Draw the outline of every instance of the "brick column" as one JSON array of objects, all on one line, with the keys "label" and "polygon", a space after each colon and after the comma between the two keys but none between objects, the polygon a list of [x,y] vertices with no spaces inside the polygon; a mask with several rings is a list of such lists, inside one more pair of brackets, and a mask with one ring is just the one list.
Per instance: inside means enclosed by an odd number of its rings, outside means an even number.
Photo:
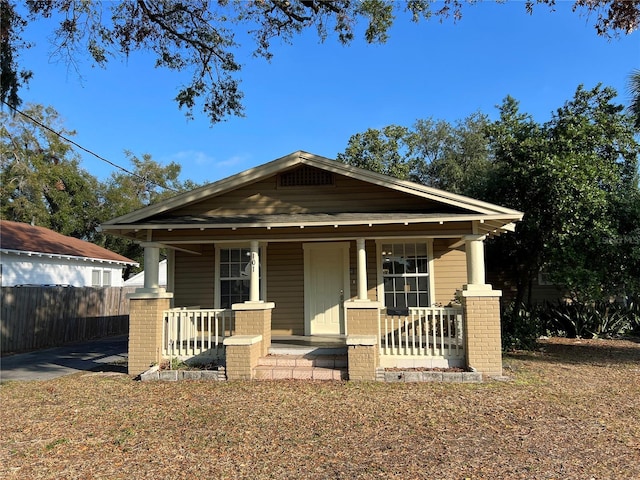
[{"label": "brick column", "polygon": [[271,302],[244,302],[246,303],[235,304],[231,306],[235,313],[235,335],[245,335],[254,336],[259,335],[262,337],[261,348],[261,356],[267,356],[271,343],[271,313],[276,304]]},{"label": "brick column", "polygon": [[349,335],[346,340],[348,351],[348,370],[349,380],[356,381],[374,381],[376,378],[376,370],[379,365],[378,343],[378,339],[377,335]]},{"label": "brick column", "polygon": [[494,376],[502,376],[502,369],[501,331],[500,316],[500,301],[501,291],[484,288],[474,288],[474,285],[467,285],[462,293],[462,302],[465,327],[464,331],[467,366],[485,375]]},{"label": "brick column", "polygon": [[225,346],[226,364],[226,374],[228,380],[251,380],[254,376],[254,369],[257,365],[261,355],[263,340],[260,335],[234,335],[223,340]]},{"label": "brick column", "polygon": [[350,380],[375,380],[376,369],[379,365],[379,314],[381,307],[379,303],[366,300],[357,300],[344,303],[347,321],[346,331],[347,335],[346,343],[348,347],[348,371]]},{"label": "brick column", "polygon": [[128,374],[133,375],[139,375],[161,360],[162,338],[162,317],[163,311],[169,309],[172,294],[164,293],[153,294],[143,293],[132,293],[130,297],[129,330],[128,363]]}]

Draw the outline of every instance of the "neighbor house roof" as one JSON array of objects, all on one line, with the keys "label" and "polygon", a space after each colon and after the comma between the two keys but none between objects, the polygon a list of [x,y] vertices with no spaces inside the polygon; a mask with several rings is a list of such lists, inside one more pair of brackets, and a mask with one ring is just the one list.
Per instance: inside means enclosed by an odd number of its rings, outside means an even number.
[{"label": "neighbor house roof", "polygon": [[137,265],[135,261],[92,243],[75,238],[63,235],[46,228],[18,222],[0,220],[0,250],[4,253],[12,252],[13,253],[35,255],[51,255],[67,257],[73,257]]}]

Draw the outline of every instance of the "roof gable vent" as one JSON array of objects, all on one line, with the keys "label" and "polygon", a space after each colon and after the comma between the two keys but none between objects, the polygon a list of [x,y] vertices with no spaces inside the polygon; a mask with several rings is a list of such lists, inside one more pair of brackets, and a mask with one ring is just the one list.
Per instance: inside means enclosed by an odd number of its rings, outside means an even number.
[{"label": "roof gable vent", "polygon": [[280,186],[287,187],[325,186],[330,185],[334,185],[334,174],[331,172],[307,166],[303,166],[303,167],[287,172],[280,174]]}]

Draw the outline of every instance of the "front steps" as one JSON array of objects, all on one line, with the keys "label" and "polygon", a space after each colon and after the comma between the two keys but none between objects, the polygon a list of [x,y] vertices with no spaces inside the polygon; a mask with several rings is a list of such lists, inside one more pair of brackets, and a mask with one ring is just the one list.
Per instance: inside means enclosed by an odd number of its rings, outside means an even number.
[{"label": "front steps", "polygon": [[297,379],[312,380],[348,380],[348,364],[346,347],[331,347],[323,346],[319,347],[283,346],[271,346],[269,355],[258,360],[258,366],[254,369],[255,379],[262,380]]},{"label": "front steps", "polygon": [[347,380],[347,355],[318,355],[310,354],[300,355],[283,354],[263,357],[258,360],[258,365],[255,369],[255,379],[262,380],[296,379],[315,380]]}]

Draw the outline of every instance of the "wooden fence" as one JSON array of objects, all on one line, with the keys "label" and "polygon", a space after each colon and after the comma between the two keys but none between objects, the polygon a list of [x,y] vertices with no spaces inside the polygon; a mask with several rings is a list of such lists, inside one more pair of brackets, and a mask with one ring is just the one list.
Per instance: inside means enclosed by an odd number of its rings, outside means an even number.
[{"label": "wooden fence", "polygon": [[127,295],[136,289],[132,287],[107,287],[103,288],[85,287],[80,288],[66,287],[2,287],[0,298],[0,351],[3,355],[13,353],[55,346],[68,343],[128,333],[129,319],[129,302]]}]

